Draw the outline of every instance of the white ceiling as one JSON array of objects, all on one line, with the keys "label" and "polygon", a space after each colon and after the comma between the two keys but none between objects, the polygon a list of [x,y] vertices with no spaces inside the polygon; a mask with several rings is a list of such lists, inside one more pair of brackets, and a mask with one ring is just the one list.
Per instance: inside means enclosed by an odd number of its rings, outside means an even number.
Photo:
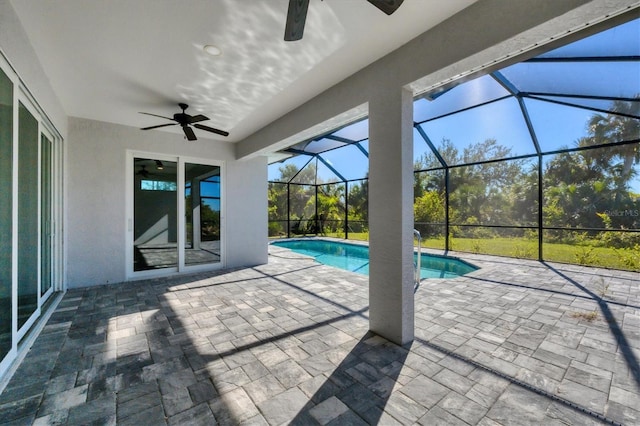
[{"label": "white ceiling", "polygon": [[[283,42],[287,0],[10,0],[67,114],[71,116],[140,127],[164,124],[163,119],[137,114],[141,111],[167,116],[179,111],[176,103],[185,102],[192,106],[187,112],[204,114],[212,119],[204,124],[226,130],[232,133],[227,139],[197,130],[197,136],[236,142],[240,140],[471,4],[476,0],[406,0],[393,15],[387,16],[365,0],[311,0],[303,40],[296,42]],[[222,50],[222,56],[211,56],[201,50],[204,44],[213,44]]]}]

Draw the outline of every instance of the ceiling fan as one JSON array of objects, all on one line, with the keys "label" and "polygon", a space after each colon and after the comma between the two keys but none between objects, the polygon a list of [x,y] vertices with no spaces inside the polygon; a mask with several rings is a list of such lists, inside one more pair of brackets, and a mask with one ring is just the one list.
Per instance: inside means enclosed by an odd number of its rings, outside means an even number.
[{"label": "ceiling fan", "polygon": [[186,139],[192,141],[197,139],[193,130],[190,125],[198,129],[207,131],[227,137],[230,133],[224,131],[197,123],[208,120],[209,118],[200,114],[193,116],[186,113],[185,111],[188,107],[188,105],[184,103],[179,103],[178,105],[182,110],[182,112],[174,114],[172,118],[144,112],[139,112],[142,114],[153,116],[170,120],[176,122],[141,128],[141,130],[149,130],[169,126],[180,125],[182,128],[185,135]]},{"label": "ceiling fan", "polygon": [[[296,41],[302,39],[309,4],[309,0],[289,0],[289,2],[284,39],[286,41]],[[404,0],[366,0],[370,3],[388,15],[392,14],[400,7]]]},{"label": "ceiling fan", "polygon": [[141,176],[145,179],[154,174],[152,173],[147,170],[145,165],[144,164],[140,166],[142,168],[134,174]]}]

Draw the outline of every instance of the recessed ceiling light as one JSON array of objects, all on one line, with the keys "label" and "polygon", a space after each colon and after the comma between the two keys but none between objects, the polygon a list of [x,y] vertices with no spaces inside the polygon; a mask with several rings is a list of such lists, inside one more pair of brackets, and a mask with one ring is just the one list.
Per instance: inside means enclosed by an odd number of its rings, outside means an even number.
[{"label": "recessed ceiling light", "polygon": [[209,54],[213,56],[220,56],[222,53],[222,51],[217,47],[213,45],[205,45],[203,48],[204,51]]}]

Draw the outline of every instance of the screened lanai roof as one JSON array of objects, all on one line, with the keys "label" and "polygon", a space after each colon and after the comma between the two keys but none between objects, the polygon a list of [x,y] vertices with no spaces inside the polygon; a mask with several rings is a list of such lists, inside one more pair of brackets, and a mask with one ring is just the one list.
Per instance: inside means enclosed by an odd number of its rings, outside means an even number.
[{"label": "screened lanai roof", "polygon": [[[612,114],[638,121],[622,135],[623,139],[609,142],[640,142],[640,20],[637,19],[456,86],[424,95],[414,101],[414,161],[417,167],[450,167],[479,160],[461,155],[451,155],[452,146],[460,154],[470,145],[491,139],[507,149],[487,151],[481,161],[539,155],[574,148],[578,140],[588,136],[588,121],[596,114]],[[323,136],[299,143],[282,151],[289,158],[269,165],[268,181],[307,184],[316,184],[364,179],[368,172],[368,120],[364,119]]]}]

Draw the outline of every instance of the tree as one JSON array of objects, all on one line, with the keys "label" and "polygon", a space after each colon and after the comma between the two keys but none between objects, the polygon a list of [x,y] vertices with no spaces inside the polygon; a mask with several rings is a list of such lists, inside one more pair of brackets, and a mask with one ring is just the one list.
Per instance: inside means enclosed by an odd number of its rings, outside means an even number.
[{"label": "tree", "polygon": [[[631,183],[639,174],[633,164],[640,164],[640,142],[612,145],[612,144],[637,140],[640,136],[640,120],[630,117],[630,115],[640,116],[638,102],[627,102],[615,101],[612,106],[612,114],[594,114],[587,123],[588,135],[576,141],[576,148],[602,147],[557,154],[546,165],[544,173],[544,218],[546,226],[561,226],[589,228],[601,228],[608,225],[614,228],[637,229],[640,225],[640,218],[637,212],[637,197],[631,191]],[[610,222],[602,221],[603,213],[610,218]]]},{"label": "tree", "polygon": [[354,222],[360,224],[356,230],[364,232],[368,229],[368,179],[356,182],[349,182],[348,203],[348,219],[352,225],[351,230],[354,230]]},{"label": "tree", "polygon": [[344,221],[344,215],[345,207],[344,202],[345,188],[343,183],[337,184],[326,184],[318,187],[318,211],[319,231],[323,233],[328,232],[337,232],[343,229],[342,225]]},{"label": "tree", "polygon": [[[604,115],[600,114],[594,114],[589,121],[588,126],[589,132],[589,136],[581,139],[578,144],[580,146],[590,146],[610,144],[614,142],[630,141],[637,140],[640,136],[640,119],[631,118],[630,116],[640,117],[640,99],[634,102],[614,101],[611,109],[613,113]],[[640,163],[640,146],[637,144],[629,144],[610,147],[606,155],[601,155],[598,159],[601,165],[607,165],[615,156],[623,160],[623,169],[621,174],[627,179],[631,177],[632,167],[634,163]]]},{"label": "tree", "polygon": [[414,218],[415,222],[434,223],[444,223],[445,217],[445,205],[443,196],[444,195],[436,191],[428,191],[414,201]]},{"label": "tree", "polygon": [[[280,174],[277,182],[269,182],[269,207],[270,235],[283,234],[285,229],[281,222],[288,220],[292,221],[290,230],[295,233],[311,233],[334,232],[338,231],[344,218],[345,191],[344,184],[324,183],[317,175],[317,160],[311,160],[301,171],[295,164],[289,163],[279,168]],[[331,226],[330,230],[324,227]]]},{"label": "tree", "polygon": [[497,158],[503,159],[512,156],[511,149],[499,144],[493,138],[465,147],[461,156],[449,159],[456,164],[477,163],[453,168],[450,172],[450,216],[452,222],[462,224],[507,225],[520,225],[522,216],[527,217],[527,212],[518,210],[523,206],[520,201],[516,207],[516,200],[531,200],[534,206],[538,204],[531,185],[522,185],[521,182],[531,182],[531,169],[525,170],[526,160],[510,160],[491,162],[485,162]]}]

